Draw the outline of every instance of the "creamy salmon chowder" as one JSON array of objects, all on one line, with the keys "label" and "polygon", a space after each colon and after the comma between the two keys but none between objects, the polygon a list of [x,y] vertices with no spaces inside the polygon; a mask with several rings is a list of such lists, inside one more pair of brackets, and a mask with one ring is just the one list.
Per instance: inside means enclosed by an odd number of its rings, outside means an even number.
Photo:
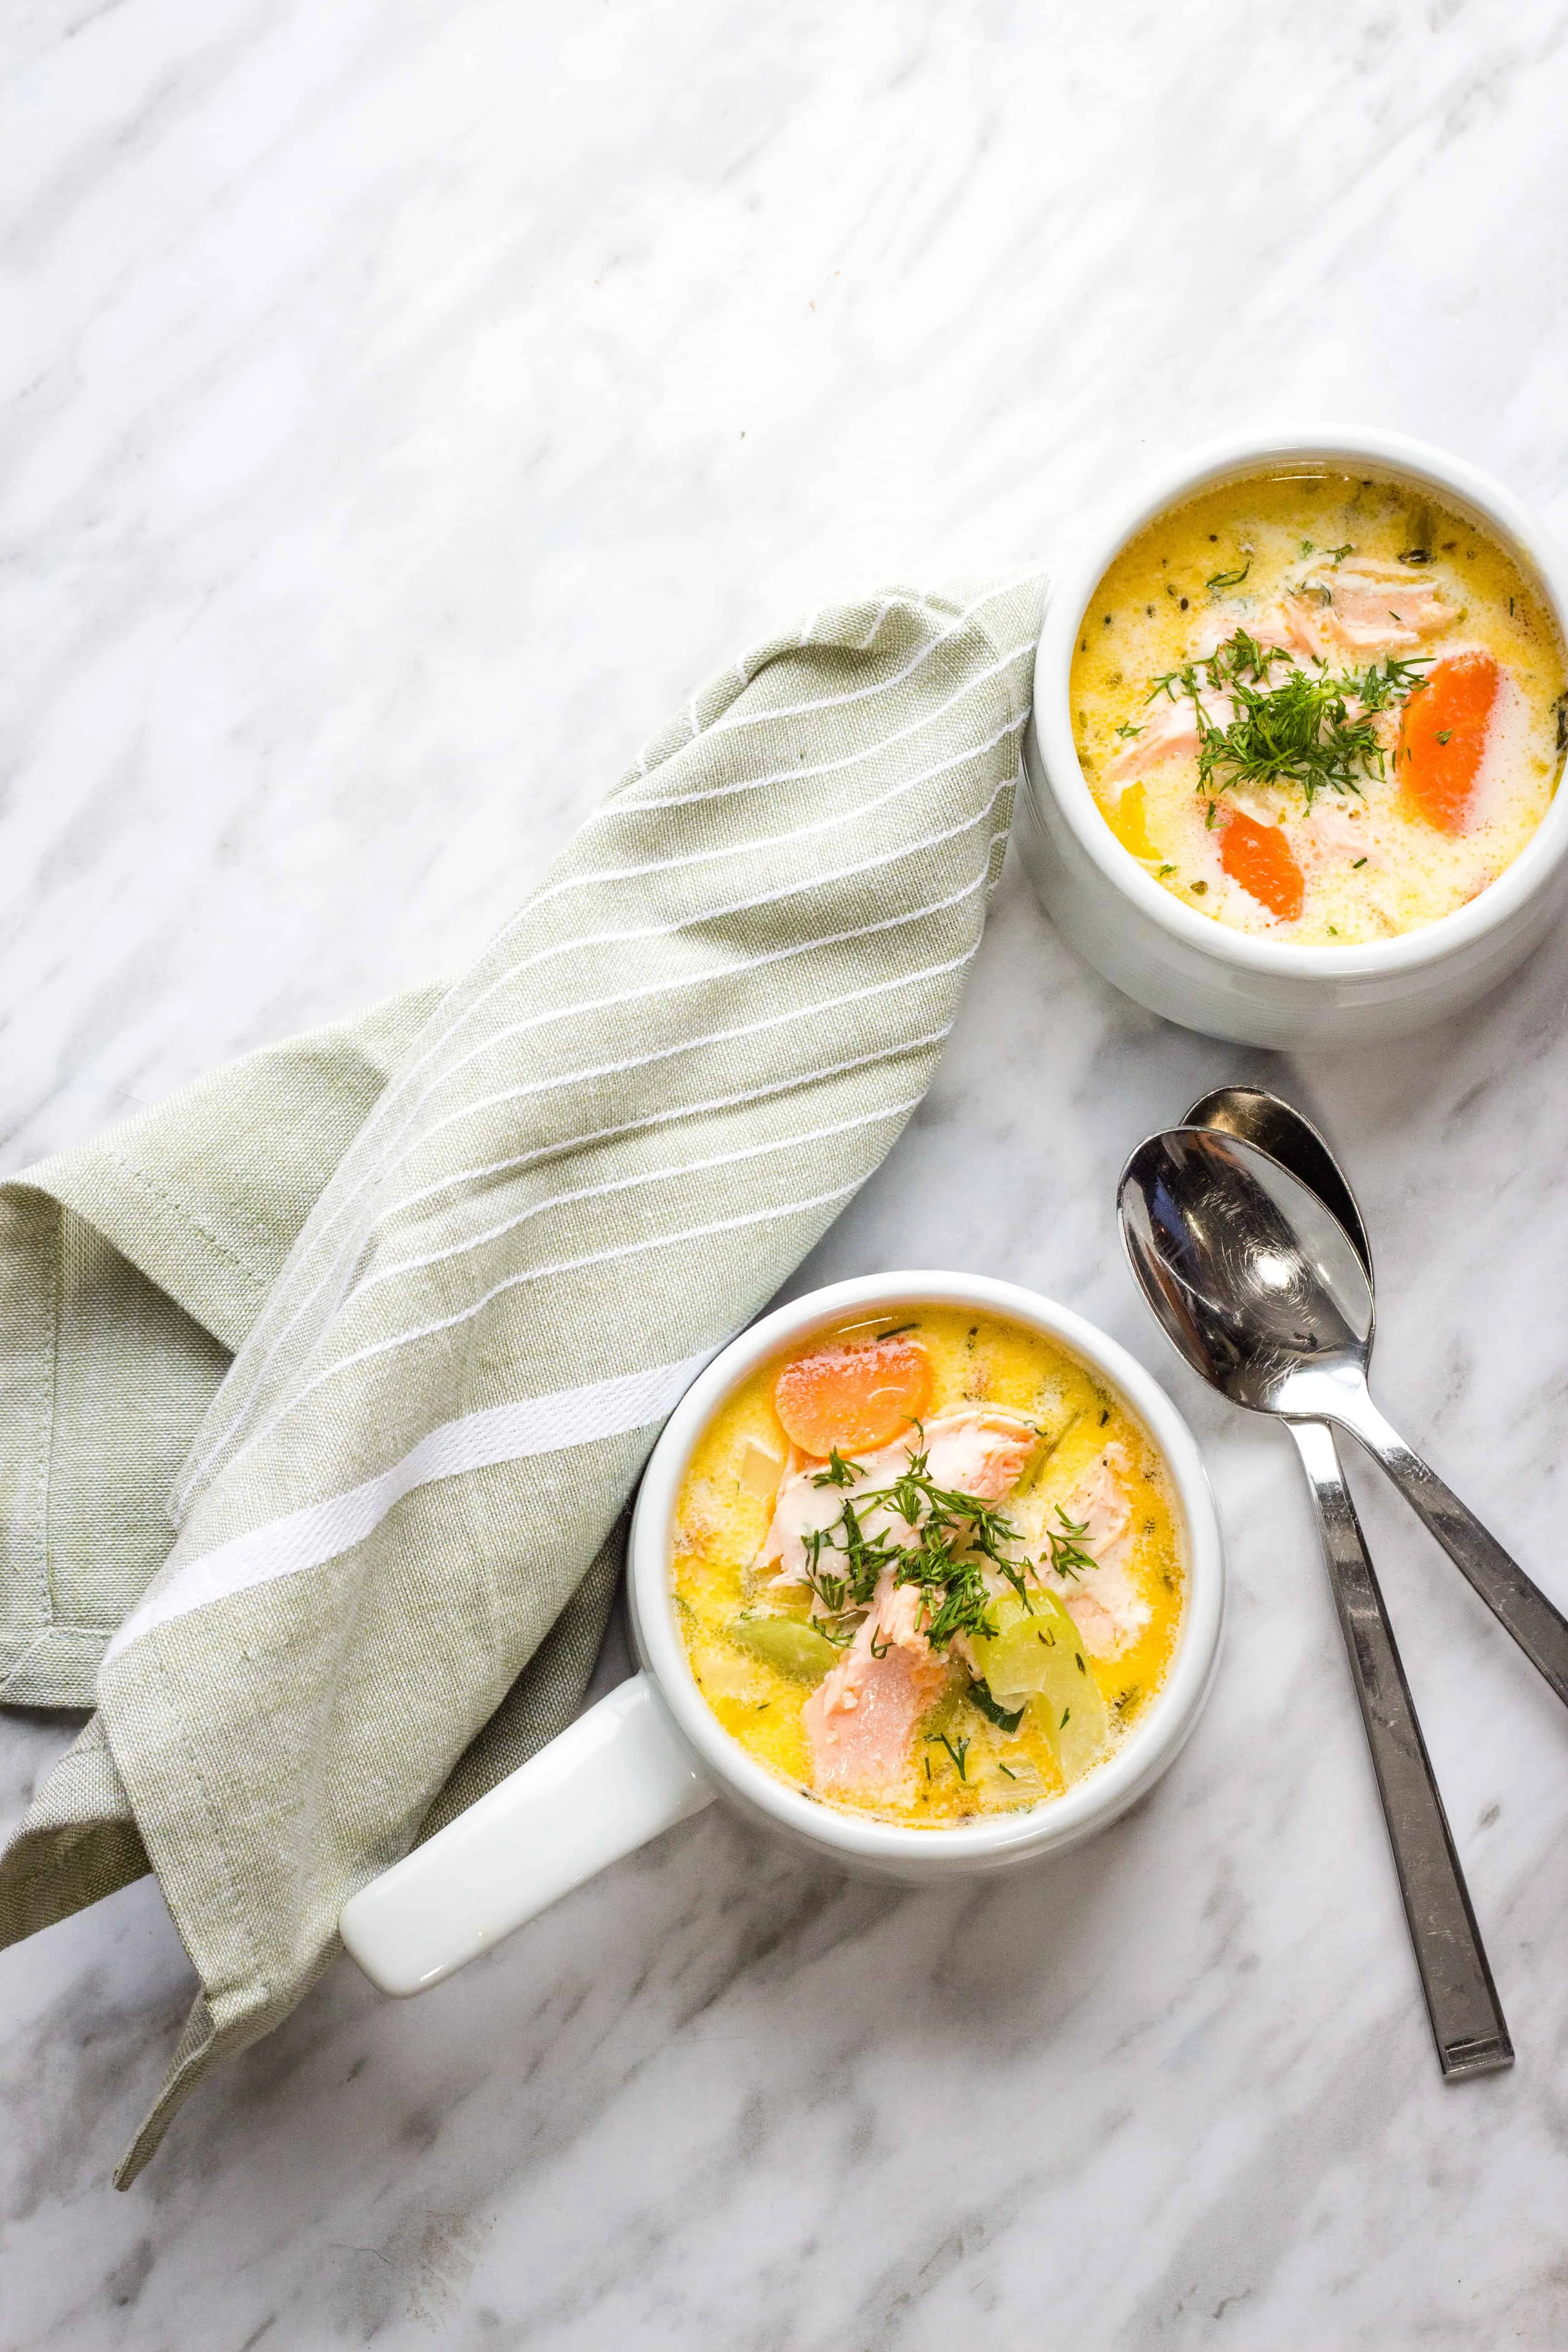
[{"label": "creamy salmon chowder", "polygon": [[815,1337],[758,1370],[728,1399],[695,1448],[677,1502],[671,1576],[677,1615],[696,1682],[723,1728],[771,1772],[831,1806],[931,1829],[1048,1802],[1106,1759],[1163,1681],[1182,1618],[1185,1570],[1167,1475],[1146,1433],[1107,1387],[1060,1345],[1012,1321],[918,1303]]},{"label": "creamy salmon chowder", "polygon": [[1430,924],[1478,896],[1521,854],[1551,804],[1568,743],[1563,645],[1542,590],[1496,537],[1410,482],[1300,465],[1237,478],[1176,504],[1135,535],[1107,570],[1082,622],[1069,680],[1075,740],[1090,792],[1117,839],[1172,896],[1225,926],[1304,945],[1332,947],[1380,940]]}]

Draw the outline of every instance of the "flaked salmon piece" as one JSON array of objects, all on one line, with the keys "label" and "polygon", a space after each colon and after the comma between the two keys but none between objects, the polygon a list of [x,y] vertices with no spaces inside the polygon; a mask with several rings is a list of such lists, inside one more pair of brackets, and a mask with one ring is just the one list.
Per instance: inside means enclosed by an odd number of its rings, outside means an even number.
[{"label": "flaked salmon piece", "polygon": [[[834,1527],[847,1499],[893,1485],[921,1449],[928,1454],[928,1474],[938,1487],[961,1490],[990,1502],[1001,1499],[1016,1483],[1039,1436],[1036,1426],[1023,1415],[1003,1407],[966,1406],[944,1412],[888,1446],[848,1459],[849,1484],[816,1484],[824,1465],[810,1462],[781,1481],[771,1522],[757,1558],[758,1568],[778,1561],[777,1585],[806,1583],[809,1535]],[[900,1544],[911,1541],[915,1530],[887,1504],[857,1512],[867,1538],[889,1537]]]},{"label": "flaked salmon piece", "polygon": [[1021,1413],[1001,1406],[961,1407],[938,1415],[926,1423],[923,1435],[929,1475],[935,1486],[994,1502],[1003,1499],[1016,1483],[1028,1458],[1040,1440],[1038,1427]]},{"label": "flaked salmon piece", "polygon": [[1099,1569],[1122,1565],[1131,1549],[1131,1507],[1118,1471],[1124,1468],[1119,1447],[1108,1447],[1077,1483],[1064,1508],[1068,1517],[1085,1528],[1080,1542],[1092,1554]]},{"label": "flaked salmon piece", "polygon": [[1076,1590],[1066,1596],[1065,1604],[1092,1655],[1112,1657],[1121,1645],[1120,1629],[1111,1615],[1093,1595]]},{"label": "flaked salmon piece", "polygon": [[1092,1655],[1115,1656],[1130,1645],[1148,1623],[1152,1611],[1133,1584],[1129,1565],[1133,1539],[1131,1506],[1122,1482],[1128,1468],[1121,1447],[1108,1447],[1077,1483],[1062,1507],[1068,1519],[1084,1529],[1075,1540],[1093,1559],[1095,1568],[1073,1580],[1042,1569],[1042,1579],[1060,1592]]},{"label": "flaked salmon piece", "polygon": [[1324,795],[1320,797],[1305,820],[1295,827],[1292,842],[1300,863],[1310,873],[1340,871],[1353,858],[1378,869],[1387,863],[1377,845],[1365,817],[1353,807]]},{"label": "flaked salmon piece", "polygon": [[[1121,787],[1143,774],[1164,759],[1180,754],[1194,754],[1198,747],[1198,724],[1193,698],[1184,693],[1173,699],[1162,695],[1148,706],[1138,734],[1103,770],[1106,784]],[[1208,718],[1221,727],[1228,726],[1234,715],[1234,702],[1228,694],[1205,688],[1197,698]]]},{"label": "flaked salmon piece", "polygon": [[915,1739],[921,1719],[942,1694],[950,1670],[944,1654],[932,1651],[921,1626],[921,1596],[916,1585],[895,1585],[890,1573],[883,1576],[868,1616],[848,1649],[807,1700],[803,1717],[813,1756],[812,1787],[819,1793],[894,1794],[911,1775]]},{"label": "flaked salmon piece", "polygon": [[1336,567],[1315,570],[1284,597],[1267,625],[1268,642],[1279,643],[1281,631],[1287,646],[1322,661],[1336,656],[1367,658],[1409,652],[1458,619],[1458,610],[1444,598],[1436,581],[1365,558],[1351,558]]}]

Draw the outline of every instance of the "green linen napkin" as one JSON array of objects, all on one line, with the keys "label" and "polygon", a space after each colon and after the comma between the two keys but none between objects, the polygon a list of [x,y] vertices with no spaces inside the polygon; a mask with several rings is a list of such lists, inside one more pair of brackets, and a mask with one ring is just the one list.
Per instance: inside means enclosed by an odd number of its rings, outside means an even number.
[{"label": "green linen napkin", "polygon": [[201,1986],[159,2098],[116,2178],[133,2179],[195,2081],[287,2016],[332,1956],[345,1897],[563,1728],[580,1703],[613,1593],[624,1507],[660,1423],[703,1362],[764,1303],[887,1152],[924,1091],[952,1018],[1005,848],[1039,616],[1039,573],[835,605],[754,650],[693,696],[466,976],[247,1059],[0,1191],[0,1461],[7,1503],[0,1574],[0,1699],[98,1709],[0,1856],[0,1941],[15,1941],[153,1868]]}]

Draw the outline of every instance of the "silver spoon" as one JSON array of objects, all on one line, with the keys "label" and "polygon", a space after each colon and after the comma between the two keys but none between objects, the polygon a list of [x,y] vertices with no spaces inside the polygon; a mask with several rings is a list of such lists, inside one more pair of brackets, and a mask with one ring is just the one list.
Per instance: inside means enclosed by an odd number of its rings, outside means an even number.
[{"label": "silver spoon", "polygon": [[[1306,1120],[1272,1097],[1271,1132],[1302,1155],[1293,1168],[1245,1137],[1215,1131],[1198,1183],[1212,1194],[1205,1216],[1221,1208],[1246,1224],[1256,1262],[1246,1277],[1267,1276],[1252,1303],[1256,1310],[1266,1294],[1278,1324],[1271,1371],[1255,1366],[1258,1401],[1235,1393],[1235,1401],[1294,1420],[1317,1419],[1344,1426],[1372,1454],[1559,1697],[1568,1704],[1568,1621],[1475,1516],[1385,1420],[1370,1396],[1365,1379],[1375,1318],[1369,1252],[1351,1191],[1328,1150]],[[1351,1217],[1330,1209],[1321,1180],[1325,1167]],[[1195,1131],[1190,1125],[1139,1147],[1143,1153]],[[1274,1239],[1257,1255],[1266,1225]]]},{"label": "silver spoon", "polygon": [[1367,1276],[1369,1289],[1374,1286],[1370,1247],[1355,1196],[1334,1155],[1315,1127],[1294,1106],[1258,1087],[1239,1085],[1215,1088],[1191,1106],[1181,1125],[1215,1129],[1253,1143],[1277,1160],[1319,1196],[1347,1234]]},{"label": "silver spoon", "polygon": [[1121,1229],[1133,1270],[1164,1329],[1194,1370],[1236,1402],[1286,1418],[1317,1502],[1328,1569],[1377,1780],[1441,2069],[1451,2079],[1510,2066],[1513,2051],[1380,1591],[1325,1419],[1340,1417],[1335,1382],[1363,1372],[1373,1319],[1368,1275],[1347,1234],[1317,1194],[1273,1157],[1224,1133],[1191,1126],[1149,1139],[1130,1158],[1118,1194]]}]

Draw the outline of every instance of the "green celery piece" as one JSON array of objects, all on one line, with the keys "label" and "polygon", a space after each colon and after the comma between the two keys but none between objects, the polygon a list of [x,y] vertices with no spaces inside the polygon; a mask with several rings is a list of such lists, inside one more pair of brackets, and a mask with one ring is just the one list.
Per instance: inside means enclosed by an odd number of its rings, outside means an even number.
[{"label": "green celery piece", "polygon": [[1055,1591],[1031,1589],[1029,1611],[1015,1594],[995,1606],[1000,1630],[994,1639],[975,1639],[973,1648],[992,1696],[1009,1710],[1023,1701],[1030,1702],[1030,1721],[1046,1729],[1069,1786],[1097,1761],[1109,1744],[1110,1717],[1072,1617]]},{"label": "green celery piece", "polygon": [[758,1615],[736,1619],[728,1629],[731,1639],[772,1666],[802,1681],[818,1682],[839,1657],[839,1649],[821,1633],[794,1617]]}]

